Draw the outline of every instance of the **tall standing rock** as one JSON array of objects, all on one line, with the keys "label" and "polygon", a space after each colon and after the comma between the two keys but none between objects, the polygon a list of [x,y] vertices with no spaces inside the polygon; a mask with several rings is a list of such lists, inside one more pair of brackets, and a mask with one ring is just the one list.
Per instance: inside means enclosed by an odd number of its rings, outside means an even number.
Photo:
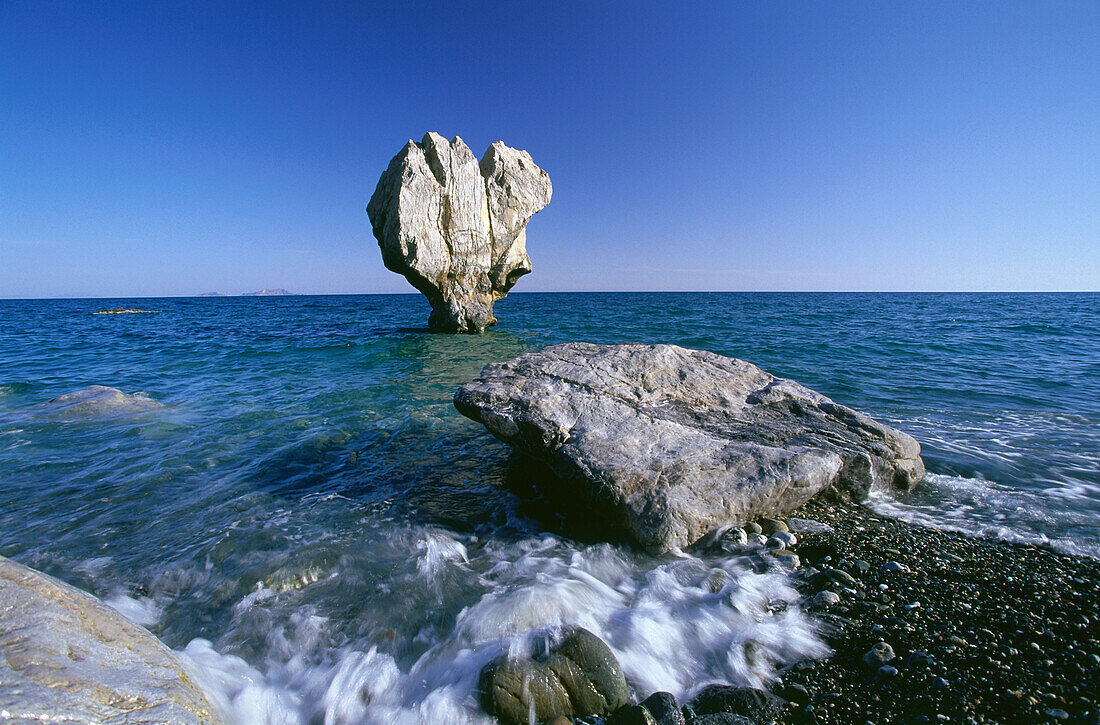
[{"label": "tall standing rock", "polygon": [[549,175],[536,165],[527,151],[515,150],[498,141],[490,146],[479,162],[459,136],[449,142],[438,134],[428,132],[419,144],[411,141],[391,160],[366,208],[387,269],[403,275],[433,305],[428,325],[433,331],[477,333],[496,323],[492,304],[506,295],[521,275],[532,271],[526,248],[525,227],[531,217],[549,203],[552,191]]}]

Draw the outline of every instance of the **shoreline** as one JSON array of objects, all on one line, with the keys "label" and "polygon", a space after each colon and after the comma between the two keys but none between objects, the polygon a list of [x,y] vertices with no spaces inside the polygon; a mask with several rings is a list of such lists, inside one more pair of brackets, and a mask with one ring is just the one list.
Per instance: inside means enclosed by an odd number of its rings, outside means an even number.
[{"label": "shoreline", "polygon": [[[801,567],[793,575],[834,654],[825,660],[798,663],[784,670],[775,690],[791,701],[778,723],[914,723],[937,722],[992,723],[1100,723],[1100,562],[1035,545],[984,539],[887,518],[859,504],[813,500],[788,515],[828,524],[834,531],[797,534]],[[864,657],[878,641],[890,645],[889,657]],[[840,600],[829,604],[821,591],[832,591]]]}]

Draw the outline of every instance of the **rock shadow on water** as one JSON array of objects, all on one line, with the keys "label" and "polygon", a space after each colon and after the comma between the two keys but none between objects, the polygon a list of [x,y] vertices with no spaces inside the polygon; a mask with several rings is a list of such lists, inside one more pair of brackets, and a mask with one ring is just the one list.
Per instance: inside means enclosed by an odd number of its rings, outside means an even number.
[{"label": "rock shadow on water", "polygon": [[442,440],[437,431],[374,427],[354,433],[343,431],[320,432],[291,443],[253,463],[245,473],[245,480],[255,491],[287,501],[289,505],[305,496],[334,493],[366,506],[383,505],[398,518],[466,533],[493,533],[515,527],[515,497],[502,485],[507,469],[507,454],[502,445],[496,459],[469,440]]},{"label": "rock shadow on water", "polygon": [[585,544],[608,543],[632,545],[626,527],[609,517],[608,513],[614,510],[609,502],[605,507],[598,502],[576,496],[576,486],[564,481],[544,463],[518,449],[514,449],[508,459],[504,480],[505,487],[516,496],[518,513],[534,522],[544,531]]}]

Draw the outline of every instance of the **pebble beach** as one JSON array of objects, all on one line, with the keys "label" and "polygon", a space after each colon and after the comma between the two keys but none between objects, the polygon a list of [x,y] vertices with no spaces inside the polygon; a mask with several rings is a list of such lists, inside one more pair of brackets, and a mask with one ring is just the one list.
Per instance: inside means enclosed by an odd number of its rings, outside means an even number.
[{"label": "pebble beach", "polygon": [[[797,663],[783,673],[779,693],[792,701],[780,723],[1100,723],[1100,562],[1031,545],[985,540],[884,518],[857,504],[813,501],[795,515],[826,523],[833,531],[802,534],[795,550],[803,561],[796,577],[834,654],[823,661]],[[821,600],[820,591],[837,594],[834,605]]]}]

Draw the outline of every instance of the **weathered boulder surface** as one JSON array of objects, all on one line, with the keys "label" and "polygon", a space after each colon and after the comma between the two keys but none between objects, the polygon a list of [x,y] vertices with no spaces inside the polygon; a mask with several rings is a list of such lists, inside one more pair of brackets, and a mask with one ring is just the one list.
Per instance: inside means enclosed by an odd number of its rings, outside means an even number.
[{"label": "weathered boulder surface", "polygon": [[484,424],[497,437],[548,465],[565,488],[613,527],[655,553],[691,544],[716,527],[784,514],[830,487],[846,497],[862,500],[873,487],[910,488],[925,475],[919,445],[912,437],[877,422],[795,382],[773,376],[753,364],[708,352],[665,345],[568,343],[486,366],[478,379],[463,386],[453,399],[459,412]]},{"label": "weathered boulder surface", "polygon": [[557,645],[545,647],[546,654],[540,657],[511,659],[504,656],[488,664],[480,673],[479,686],[482,707],[507,725],[527,725],[532,714],[535,722],[542,723],[561,715],[568,716],[604,715],[622,706],[626,701],[628,691],[623,672],[615,656],[603,641],[587,630],[577,627],[569,630]]},{"label": "weathered boulder surface", "polygon": [[493,142],[479,162],[462,139],[457,136],[449,142],[437,133],[427,133],[419,144],[411,141],[390,161],[366,209],[386,267],[403,276],[432,303],[429,327],[435,331],[477,333],[496,323],[492,305],[507,294],[519,277],[532,271],[526,248],[525,228],[531,217],[549,203],[552,191],[549,175],[535,164],[527,152]]},{"label": "weathered boulder surface", "polygon": [[0,556],[0,720],[32,722],[124,723],[134,725],[141,723],[221,723],[221,719],[184,670],[180,658],[145,629],[129,621],[91,595],[34,570]]}]

